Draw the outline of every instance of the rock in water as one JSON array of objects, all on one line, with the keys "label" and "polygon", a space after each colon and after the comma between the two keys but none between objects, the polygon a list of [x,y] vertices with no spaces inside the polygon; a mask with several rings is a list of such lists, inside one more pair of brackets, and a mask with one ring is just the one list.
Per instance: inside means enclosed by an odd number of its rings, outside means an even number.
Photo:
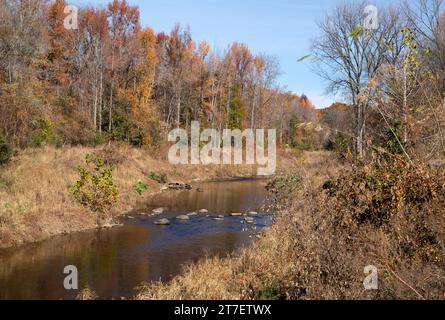
[{"label": "rock in water", "polygon": [[174,190],[191,190],[192,188],[192,186],[188,184],[180,182],[176,182],[174,183],[170,183],[168,184],[168,188]]},{"label": "rock in water", "polygon": [[251,210],[248,214],[251,216],[257,216],[258,214],[258,212],[252,211]]},{"label": "rock in water", "polygon": [[165,209],[166,208],[159,208],[152,210],[152,213],[156,215],[158,215],[164,213]]},{"label": "rock in water", "polygon": [[220,215],[218,215],[218,216],[213,218],[213,220],[218,221],[224,221],[224,216]]},{"label": "rock in water", "polygon": [[154,224],[159,225],[170,225],[170,221],[169,220],[164,218],[165,219],[160,219],[154,222]]},{"label": "rock in water", "polygon": [[190,217],[187,215],[181,215],[176,217],[177,220],[181,220],[185,221],[190,220]]},{"label": "rock in water", "polygon": [[242,216],[244,215],[241,213],[232,213],[229,215],[237,217]]},{"label": "rock in water", "polygon": [[109,224],[102,225],[101,228],[106,229],[110,229],[115,227],[119,227],[123,226],[123,224],[115,223],[107,223]]},{"label": "rock in water", "polygon": [[199,213],[204,214],[208,213],[209,211],[206,209],[201,209],[199,212]]},{"label": "rock in water", "polygon": [[187,216],[191,217],[192,216],[196,216],[199,214],[196,212],[191,212],[193,213],[188,213]]},{"label": "rock in water", "polygon": [[254,223],[255,221],[255,219],[251,217],[246,217],[244,220],[248,223]]}]

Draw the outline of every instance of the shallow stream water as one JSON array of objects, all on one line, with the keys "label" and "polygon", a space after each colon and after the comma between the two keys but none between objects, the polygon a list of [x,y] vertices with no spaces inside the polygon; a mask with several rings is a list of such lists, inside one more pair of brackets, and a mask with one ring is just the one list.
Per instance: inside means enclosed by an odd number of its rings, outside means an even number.
[{"label": "shallow stream water", "polygon": [[[167,281],[180,272],[183,266],[207,256],[225,255],[248,245],[263,228],[271,224],[272,216],[260,210],[266,199],[265,180],[246,179],[232,181],[199,183],[192,191],[169,191],[153,197],[142,211],[135,212],[122,219],[123,226],[99,231],[89,231],[68,235],[55,237],[46,241],[10,249],[0,250],[0,299],[74,299],[80,291],[66,291],[62,283],[66,275],[62,273],[65,266],[72,265],[78,267],[79,289],[88,287],[96,293],[100,299],[111,299],[132,298],[136,292],[135,288],[145,282],[156,280]],[[244,217],[233,217],[227,215],[236,212],[246,213],[250,211],[258,211],[254,225],[243,222]],[[181,221],[174,218],[181,214],[185,214],[207,208],[208,213],[195,215],[188,221]],[[142,215],[160,207],[169,208],[161,215],[153,217]],[[158,218],[168,218],[172,223],[167,226],[153,225]],[[218,222],[212,218],[219,215],[225,215],[224,220]],[[195,188],[200,188],[202,192],[198,192]]]}]

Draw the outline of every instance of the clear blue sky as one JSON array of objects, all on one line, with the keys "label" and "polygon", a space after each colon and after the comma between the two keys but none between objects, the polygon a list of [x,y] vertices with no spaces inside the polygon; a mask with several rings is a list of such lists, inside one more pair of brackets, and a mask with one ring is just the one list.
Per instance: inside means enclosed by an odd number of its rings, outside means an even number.
[{"label": "clear blue sky", "polygon": [[[170,0],[126,0],[131,4],[140,6],[142,25],[151,26],[157,32],[163,31],[168,33],[177,22],[184,26],[190,26],[193,38],[197,41],[206,40],[214,47],[223,50],[233,41],[246,43],[254,53],[272,55],[278,58],[283,73],[278,80],[280,85],[298,94],[306,93],[318,107],[327,107],[334,101],[334,97],[324,95],[326,84],[316,75],[311,71],[310,62],[297,62],[298,58],[308,54],[311,41],[318,33],[316,21],[320,20],[324,13],[342,0]],[[110,1],[106,0],[67,0],[73,4],[87,4],[104,6]],[[377,0],[372,2],[395,3],[397,0]]]}]

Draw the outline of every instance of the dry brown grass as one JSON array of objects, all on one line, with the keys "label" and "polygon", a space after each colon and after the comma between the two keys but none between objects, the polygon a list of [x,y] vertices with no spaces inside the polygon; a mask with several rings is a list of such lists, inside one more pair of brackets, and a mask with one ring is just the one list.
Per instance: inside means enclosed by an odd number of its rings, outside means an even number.
[{"label": "dry brown grass", "polygon": [[42,150],[28,150],[22,154],[9,165],[1,170],[1,176],[10,182],[10,186],[0,190],[0,246],[6,246],[39,239],[56,234],[84,229],[94,224],[94,218],[92,214],[87,212],[81,207],[72,201],[68,190],[76,177],[76,165],[80,164],[83,156],[89,150],[82,148],[59,150],[50,148]]},{"label": "dry brown grass", "polygon": [[[6,166],[0,168],[0,179],[8,182],[7,186],[0,186],[0,247],[7,247],[24,243],[42,240],[51,236],[94,228],[96,227],[96,216],[75,202],[70,192],[70,188],[78,178],[77,167],[84,163],[85,154],[91,153],[101,156],[110,164],[114,166],[114,177],[120,193],[119,204],[109,213],[112,217],[134,208],[143,203],[151,196],[160,190],[162,186],[146,177],[152,171],[166,173],[171,181],[192,182],[213,179],[255,175],[256,169],[251,166],[207,166],[196,170],[196,166],[173,166],[166,161],[167,151],[151,150],[131,148],[127,146],[108,146],[94,149],[83,147],[62,148],[58,149],[50,147],[39,149],[30,149],[23,151]],[[150,185],[149,191],[142,196],[137,195],[134,186],[139,179],[143,180]],[[284,161],[290,161],[299,154],[289,153]]]},{"label": "dry brown grass", "polygon": [[84,289],[77,295],[76,300],[88,301],[89,300],[96,300],[98,299],[98,295],[93,291],[89,288],[88,287]]},{"label": "dry brown grass", "polygon": [[[445,175],[440,171],[435,171],[422,164],[408,165],[394,162],[387,164],[378,163],[368,166],[342,167],[326,153],[316,153],[300,159],[301,167],[292,173],[302,178],[300,187],[285,199],[287,207],[278,214],[276,223],[252,246],[239,255],[220,259],[208,259],[186,268],[183,274],[166,284],[154,283],[143,286],[136,298],[141,299],[445,299]],[[378,268],[379,291],[365,290],[363,283],[365,277],[364,268],[371,264]],[[379,188],[375,188],[376,179],[384,184]]]},{"label": "dry brown grass", "polygon": [[[306,262],[298,256],[299,248],[294,235],[295,230],[294,217],[290,210],[281,213],[277,218],[277,222],[262,234],[260,239],[240,254],[223,258],[213,258],[205,259],[199,263],[185,268],[182,275],[176,277],[169,283],[164,284],[158,282],[144,285],[135,299],[253,299],[294,298],[295,289],[303,291],[304,287],[295,282],[295,272]],[[320,187],[327,178],[334,176],[340,167],[332,154],[325,152],[301,153],[299,157],[284,161],[286,165],[282,167],[282,172],[290,172],[301,177],[301,188],[307,188]],[[282,159],[291,159],[291,158],[283,155]]]}]

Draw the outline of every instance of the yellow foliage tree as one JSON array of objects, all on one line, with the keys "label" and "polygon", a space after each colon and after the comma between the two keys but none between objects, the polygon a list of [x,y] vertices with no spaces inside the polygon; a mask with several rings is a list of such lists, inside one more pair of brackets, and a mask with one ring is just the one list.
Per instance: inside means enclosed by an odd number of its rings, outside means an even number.
[{"label": "yellow foliage tree", "polygon": [[132,84],[125,89],[120,90],[120,96],[128,102],[130,115],[139,130],[143,133],[145,145],[151,143],[151,138],[148,131],[151,124],[157,121],[153,97],[153,90],[156,68],[158,61],[156,50],[156,38],[154,32],[150,27],[139,31],[138,38],[137,57],[132,76]]}]

